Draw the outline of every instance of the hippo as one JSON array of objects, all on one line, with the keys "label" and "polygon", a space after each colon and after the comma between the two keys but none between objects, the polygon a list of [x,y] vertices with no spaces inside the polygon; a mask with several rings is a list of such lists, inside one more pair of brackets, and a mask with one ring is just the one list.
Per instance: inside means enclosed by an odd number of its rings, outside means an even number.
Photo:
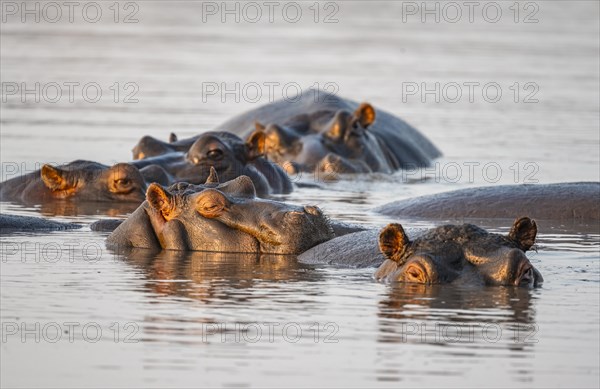
[{"label": "hippo", "polygon": [[286,173],[277,164],[271,163],[264,158],[265,150],[265,134],[257,134],[251,137],[245,142],[236,135],[225,132],[207,132],[195,137],[179,141],[177,148],[172,148],[164,154],[159,154],[156,150],[165,148],[153,147],[148,150],[144,149],[144,145],[150,142],[145,138],[134,148],[139,155],[150,156],[131,163],[136,167],[145,167],[151,164],[162,166],[175,180],[196,184],[202,184],[208,177],[211,167],[215,168],[220,178],[225,182],[233,179],[242,175],[248,176],[253,182],[258,195],[263,197],[272,194],[290,193],[293,189],[292,183]]},{"label": "hippo", "polygon": [[139,160],[177,152],[186,152],[200,135],[179,140],[175,133],[171,133],[168,142],[165,142],[151,136],[143,136],[137,144],[132,148],[133,160]]},{"label": "hippo", "polygon": [[5,214],[0,214],[0,233],[5,234],[16,232],[48,231],[68,230],[81,228],[82,225],[74,223],[67,223],[36,217]]},{"label": "hippo", "polygon": [[332,240],[315,247],[299,256],[299,261],[306,263],[323,263],[359,266],[378,266],[373,277],[379,281],[395,283],[399,282],[425,284],[439,284],[536,286],[542,283],[543,279],[539,271],[535,269],[525,254],[534,244],[537,232],[537,224],[527,216],[516,220],[508,234],[504,235],[489,232],[472,224],[454,225],[444,225],[418,233],[411,239],[400,224],[392,223],[383,228],[379,234],[372,230],[349,234]]},{"label": "hippo", "polygon": [[157,184],[150,184],[146,193],[146,199],[137,210],[108,236],[107,242],[110,247],[122,248],[131,247],[159,249],[287,254],[298,254],[320,243],[333,238],[334,232],[328,220],[318,208],[313,206],[295,206],[279,202],[257,198],[255,187],[249,177],[241,176],[224,183],[220,183],[215,169],[211,167],[211,173],[204,184],[177,183],[167,188]]},{"label": "hippo", "polygon": [[375,212],[396,218],[462,220],[466,218],[479,219],[506,219],[515,214],[527,214],[539,220],[547,220],[589,222],[597,224],[600,219],[600,182],[572,182],[574,183],[506,185],[472,188],[419,197],[393,202],[376,208]]},{"label": "hippo", "polygon": [[259,134],[266,134],[266,152],[268,157],[282,166],[289,173],[318,171],[328,173],[367,173],[374,172],[391,173],[402,168],[428,166],[433,160],[442,154],[424,135],[402,120],[365,102],[361,104],[320,90],[311,89],[302,92],[296,99],[283,99],[241,114],[218,126],[215,130],[233,132],[249,139]]},{"label": "hippo", "polygon": [[99,163],[82,160],[78,160],[56,167],[46,164],[40,169],[28,174],[16,177],[0,183],[0,200],[21,202],[29,204],[36,204],[66,199],[71,200],[109,202],[134,202],[141,203],[144,199],[146,184],[143,174],[138,168],[126,163],[119,163],[110,167]]}]

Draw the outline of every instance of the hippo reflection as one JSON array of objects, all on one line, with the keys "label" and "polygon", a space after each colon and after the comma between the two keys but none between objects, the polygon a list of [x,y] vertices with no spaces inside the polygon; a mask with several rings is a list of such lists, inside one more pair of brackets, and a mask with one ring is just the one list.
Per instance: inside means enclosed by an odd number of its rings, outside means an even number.
[{"label": "hippo reflection", "polygon": [[134,158],[142,156],[144,158],[132,163],[140,168],[150,164],[160,165],[177,181],[183,181],[195,184],[203,183],[209,177],[211,167],[215,169],[222,181],[228,181],[243,175],[248,176],[252,181],[258,194],[262,196],[272,193],[288,193],[292,191],[293,187],[286,173],[276,164],[268,162],[264,157],[265,149],[265,134],[257,134],[251,137],[245,142],[236,135],[225,132],[209,132],[175,143],[165,143],[145,136],[134,149]]},{"label": "hippo reflection", "polygon": [[260,134],[266,134],[266,151],[269,158],[278,163],[291,173],[320,171],[338,173],[360,173],[377,172],[390,173],[404,167],[428,166],[433,159],[441,155],[438,149],[425,137],[415,129],[402,120],[367,103],[360,104],[320,90],[307,90],[295,99],[284,99],[241,114],[219,126],[217,130],[223,130],[245,135],[249,139]]},{"label": "hippo reflection", "polygon": [[[235,292],[239,289],[260,288],[264,280],[270,283],[285,282],[287,288],[296,288],[288,283],[300,281],[316,281],[322,278],[321,273],[305,271],[310,267],[299,263],[294,256],[274,254],[206,252],[166,250],[157,252],[151,250],[131,248],[119,252],[128,263],[140,268],[149,282],[145,285],[148,292],[164,295],[176,295],[199,300],[208,303],[221,299],[242,302],[248,298],[248,294]],[[297,290],[298,295],[307,295],[307,290]]]},{"label": "hippo reflection", "polygon": [[144,199],[144,194],[146,187],[145,173],[151,173],[153,181],[161,169],[156,166],[149,166],[145,169],[140,170],[136,167],[126,163],[121,163],[111,166],[89,161],[78,160],[56,167],[46,164],[40,169],[34,172],[13,178],[0,183],[0,200],[16,201],[31,204],[42,204],[59,200],[106,202],[122,202],[141,203]]},{"label": "hippo reflection", "polygon": [[[383,229],[377,238],[372,231],[349,234],[318,246],[301,255],[299,261],[317,263],[351,264],[355,266],[379,266],[374,275],[377,280],[389,282],[400,282],[426,284],[504,285],[525,286],[535,286],[543,282],[543,278],[526,257],[525,252],[533,246],[537,232],[537,224],[526,216],[515,221],[508,235],[490,233],[472,224],[442,226],[431,229],[411,240],[400,224],[390,224]],[[380,253],[376,253],[376,243],[379,247]]]},{"label": "hippo reflection", "polygon": [[212,168],[212,174],[204,185],[195,185],[184,183],[175,184],[166,189],[155,183],[149,186],[146,196],[147,200],[123,223],[116,228],[108,238],[108,244],[123,247],[157,248],[180,250],[220,251],[231,252],[258,252],[284,254],[297,254],[333,237],[334,233],[327,219],[317,207],[308,206],[302,207],[257,198],[253,183],[248,177],[242,176],[222,184],[218,183],[217,173]]}]

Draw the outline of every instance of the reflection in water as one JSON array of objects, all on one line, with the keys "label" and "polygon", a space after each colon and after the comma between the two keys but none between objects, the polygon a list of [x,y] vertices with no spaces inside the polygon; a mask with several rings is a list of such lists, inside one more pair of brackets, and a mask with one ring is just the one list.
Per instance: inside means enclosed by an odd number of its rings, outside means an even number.
[{"label": "reflection in water", "polygon": [[[315,281],[321,278],[319,272],[311,271],[307,265],[300,264],[295,256],[251,253],[232,253],[164,250],[159,252],[143,249],[130,249],[121,253],[126,261],[143,269],[148,280],[146,285],[147,291],[160,295],[186,297],[207,304],[213,303],[217,300],[231,300],[240,302],[257,296],[249,292],[253,288],[260,287],[260,282],[276,282]],[[248,289],[248,294],[240,293],[240,290]]]},{"label": "reflection in water", "polygon": [[[390,290],[386,298],[379,303],[378,342],[380,346],[380,354],[385,356],[382,365],[377,371],[379,380],[396,381],[407,375],[461,376],[465,374],[465,369],[448,370],[448,364],[460,360],[460,364],[477,364],[491,357],[502,358],[519,357],[511,368],[517,381],[528,381],[533,374],[530,365],[523,358],[533,358],[532,348],[537,342],[538,327],[535,321],[535,311],[532,304],[536,290],[514,287],[496,287],[472,288],[440,285],[396,284]],[[407,361],[401,364],[385,362],[407,359],[399,356],[409,350],[404,344],[423,344],[426,359],[436,360],[439,364],[413,366]]]},{"label": "reflection in water", "polygon": [[133,212],[140,205],[137,203],[100,202],[83,202],[61,201],[56,201],[41,205],[40,210],[41,213],[46,216],[70,216],[93,215],[103,215],[111,217],[116,217],[126,215]]}]

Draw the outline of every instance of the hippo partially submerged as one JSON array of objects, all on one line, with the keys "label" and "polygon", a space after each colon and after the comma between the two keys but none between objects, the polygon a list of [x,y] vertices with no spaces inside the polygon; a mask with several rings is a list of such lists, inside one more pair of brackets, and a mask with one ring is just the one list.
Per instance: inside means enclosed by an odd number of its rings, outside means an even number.
[{"label": "hippo partially submerged", "polygon": [[462,220],[467,218],[478,219],[501,219],[510,218],[516,214],[527,214],[539,220],[582,221],[596,222],[600,220],[600,182],[578,182],[567,183],[528,185],[505,185],[466,189],[418,197],[394,202],[378,207],[375,211],[389,216],[429,220],[435,219],[456,220]]},{"label": "hippo partially submerged", "polygon": [[204,185],[195,185],[184,183],[175,184],[166,189],[156,184],[149,185],[146,196],[147,200],[124,222],[115,229],[107,240],[109,245],[118,248],[129,247],[160,249],[241,252],[257,252],[283,254],[298,254],[320,243],[333,238],[334,232],[327,219],[317,207],[308,206],[302,207],[257,198],[255,189],[251,180],[245,176],[220,184],[213,168],[212,173]]},{"label": "hippo partially submerged", "polygon": [[[22,202],[30,204],[37,204],[59,200],[97,201],[104,202],[134,202],[141,203],[144,199],[144,193],[147,185],[142,171],[128,163],[121,163],[111,166],[89,161],[78,160],[56,167],[46,164],[41,169],[28,174],[16,177],[0,183],[0,200]],[[156,174],[156,170],[152,170],[152,175]]]},{"label": "hippo partially submerged", "polygon": [[440,156],[440,152],[429,140],[414,128],[402,120],[367,103],[360,104],[324,91],[310,89],[294,99],[283,99],[241,114],[217,127],[219,131],[228,131],[242,135],[249,139],[259,134],[266,134],[266,151],[269,158],[282,166],[289,172],[294,173],[298,171],[310,172],[317,171],[341,173],[393,172],[401,168],[410,167],[428,166],[432,160]]},{"label": "hippo partially submerged", "polygon": [[62,222],[36,217],[5,214],[0,214],[0,233],[5,234],[16,232],[50,231],[65,230],[77,229],[83,226],[79,224]]},{"label": "hippo partially submerged", "polygon": [[533,286],[541,283],[543,278],[526,257],[525,252],[533,246],[537,232],[537,224],[526,216],[515,221],[509,233],[505,235],[490,233],[472,224],[440,226],[419,234],[410,239],[400,224],[389,224],[378,235],[372,230],[345,235],[315,247],[299,256],[300,262],[361,266],[379,266],[374,275],[377,280],[391,282],[403,282],[427,284],[437,284],[452,283],[459,284]]},{"label": "hippo partially submerged", "polygon": [[209,175],[211,167],[215,169],[223,182],[228,181],[243,175],[248,176],[254,184],[258,195],[263,196],[270,194],[290,193],[293,187],[286,173],[277,164],[271,163],[264,158],[266,134],[257,134],[251,137],[245,142],[236,135],[225,132],[207,132],[189,139],[168,143],[160,141],[150,137],[144,137],[134,148],[134,158],[142,158],[131,163],[141,168],[151,164],[162,166],[175,180],[198,184],[205,182]]}]

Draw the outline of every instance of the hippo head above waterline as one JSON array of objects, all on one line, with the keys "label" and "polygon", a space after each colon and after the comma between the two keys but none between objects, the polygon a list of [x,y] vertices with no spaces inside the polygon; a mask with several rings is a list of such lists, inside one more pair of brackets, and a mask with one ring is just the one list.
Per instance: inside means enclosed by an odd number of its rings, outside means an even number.
[{"label": "hippo head above waterline", "polygon": [[28,203],[43,203],[56,200],[87,201],[116,202],[143,202],[146,185],[142,172],[136,167],[126,163],[119,163],[112,166],[108,166],[90,161],[78,160],[56,167],[47,164],[43,165],[41,169],[23,176],[15,177],[0,184],[0,197],[4,200],[16,200]]},{"label": "hippo head above waterline", "polygon": [[265,135],[265,152],[270,159],[279,164],[289,173],[295,173],[299,171],[317,171],[329,173],[346,173],[391,172],[398,168],[396,160],[386,147],[368,130],[374,122],[376,117],[375,110],[369,103],[363,103],[353,112],[346,109],[341,109],[330,115],[319,113],[311,115],[302,115],[283,125],[272,123],[265,126],[258,122],[255,123],[255,131],[250,134],[249,138],[255,137],[261,134]]},{"label": "hippo head above waterline", "polygon": [[333,237],[333,231],[327,219],[317,207],[309,206],[297,206],[257,198],[253,183],[248,177],[242,176],[222,184],[219,183],[214,167],[212,173],[204,185],[195,185],[184,183],[175,184],[166,189],[157,184],[151,184],[147,190],[146,201],[122,224],[109,236],[108,241],[111,245],[184,250],[276,253],[277,254],[298,254],[316,245]]},{"label": "hippo head above waterline", "polygon": [[393,282],[404,282],[428,284],[457,283],[473,284],[473,282],[494,285],[534,286],[543,282],[542,276],[533,266],[525,254],[534,244],[537,232],[536,222],[526,217],[515,220],[509,233],[505,235],[490,233],[472,224],[439,226],[430,230],[412,241],[408,238],[400,224],[390,224],[381,231],[379,238],[379,246],[386,259],[375,273],[375,279]]},{"label": "hippo head above waterline", "polygon": [[[226,132],[206,132],[191,138],[177,141],[177,147],[173,148],[175,143],[166,143],[155,140],[150,142],[149,137],[144,137],[134,149],[146,158],[132,162],[137,166],[144,166],[149,163],[160,165],[178,181],[183,181],[195,184],[205,183],[213,168],[217,171],[219,178],[224,182],[232,180],[243,175],[248,176],[252,181],[259,196],[263,196],[273,193],[288,193],[292,191],[293,187],[289,178],[279,165],[269,162],[264,158],[265,148],[265,135],[261,133],[250,137],[246,142],[234,134]],[[162,150],[164,154],[155,155]]]}]

